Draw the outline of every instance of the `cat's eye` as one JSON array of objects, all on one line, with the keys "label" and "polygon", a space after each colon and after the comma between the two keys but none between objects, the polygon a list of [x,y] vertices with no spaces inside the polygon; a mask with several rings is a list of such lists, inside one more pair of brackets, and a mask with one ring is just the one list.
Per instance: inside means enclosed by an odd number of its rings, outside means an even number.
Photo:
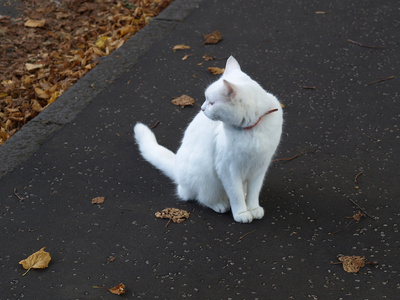
[{"label": "cat's eye", "polygon": [[214,105],[214,102],[209,101],[209,105],[211,106]]}]

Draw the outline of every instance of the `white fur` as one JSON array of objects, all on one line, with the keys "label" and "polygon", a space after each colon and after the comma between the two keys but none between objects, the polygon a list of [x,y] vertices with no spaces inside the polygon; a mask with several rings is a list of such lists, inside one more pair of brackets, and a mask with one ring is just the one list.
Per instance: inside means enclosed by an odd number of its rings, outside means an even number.
[{"label": "white fur", "polygon": [[[134,126],[135,137],[143,157],[171,178],[177,185],[177,191],[180,198],[184,200],[195,200],[217,212],[226,212],[231,208],[234,219],[238,222],[248,223],[255,219],[263,218],[264,210],[259,204],[259,195],[265,175],[273,155],[279,143],[282,130],[282,111],[279,101],[271,94],[262,89],[260,85],[242,72],[237,61],[231,56],[227,61],[225,71],[221,78],[209,86],[205,92],[206,99],[201,110],[189,125],[185,132],[180,149],[175,154],[157,143],[155,136],[148,127],[140,123]],[[257,125],[248,130],[244,128],[255,124],[263,114],[273,109],[279,109],[263,117]]]}]

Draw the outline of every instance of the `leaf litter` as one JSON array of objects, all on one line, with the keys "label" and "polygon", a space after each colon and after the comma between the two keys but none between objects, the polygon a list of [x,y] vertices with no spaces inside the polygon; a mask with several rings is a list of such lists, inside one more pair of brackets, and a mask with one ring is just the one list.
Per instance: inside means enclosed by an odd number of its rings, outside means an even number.
[{"label": "leaf litter", "polygon": [[350,256],[342,256],[338,258],[340,262],[330,264],[342,264],[345,271],[349,273],[358,273],[360,269],[366,265],[374,265],[378,263],[376,262],[366,262],[366,260],[365,256],[357,256],[354,255]]},{"label": "leaf litter", "polygon": [[181,223],[190,217],[190,213],[184,210],[175,208],[166,208],[159,212],[156,212],[155,215],[158,218],[162,218],[171,220],[175,223]]},{"label": "leaf litter", "polygon": [[0,44],[0,146],[8,139],[43,110],[56,100],[85,74],[96,66],[102,57],[109,55],[148,23],[154,17],[170,4],[172,0],[126,0],[122,1],[106,0],[98,0],[94,2],[79,0],[54,1],[50,0],[27,0],[21,2],[22,17],[14,18],[7,16],[0,16],[0,32],[2,40]]}]

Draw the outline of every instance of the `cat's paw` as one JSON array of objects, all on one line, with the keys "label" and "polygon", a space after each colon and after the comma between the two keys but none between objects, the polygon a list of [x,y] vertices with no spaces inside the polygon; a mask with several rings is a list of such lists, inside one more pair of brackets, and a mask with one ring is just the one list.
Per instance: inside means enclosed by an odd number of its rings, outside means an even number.
[{"label": "cat's paw", "polygon": [[212,209],[216,212],[219,213],[223,213],[227,212],[230,208],[230,207],[229,203],[223,202],[218,202],[218,203],[211,206],[209,207]]},{"label": "cat's paw", "polygon": [[254,219],[262,219],[264,215],[264,209],[261,207],[259,206],[255,208],[250,210],[250,212],[252,215]]},{"label": "cat's paw", "polygon": [[244,223],[248,223],[252,222],[253,218],[253,216],[249,211],[246,211],[236,214],[233,215],[235,221],[237,222]]}]

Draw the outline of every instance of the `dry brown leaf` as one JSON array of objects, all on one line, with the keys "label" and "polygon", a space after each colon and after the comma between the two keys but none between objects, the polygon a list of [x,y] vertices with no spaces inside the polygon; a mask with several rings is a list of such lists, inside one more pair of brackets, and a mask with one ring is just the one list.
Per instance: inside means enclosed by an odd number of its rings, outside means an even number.
[{"label": "dry brown leaf", "polygon": [[42,68],[44,67],[44,64],[36,64],[26,63],[25,66],[28,71],[29,71]]},{"label": "dry brown leaf", "polygon": [[112,293],[118,295],[124,294],[126,292],[125,289],[125,285],[121,283],[119,285],[114,287],[108,290]]},{"label": "dry brown leaf", "polygon": [[366,262],[365,261],[365,257],[357,256],[343,256],[338,258],[343,264],[343,268],[346,272],[351,273],[355,273],[359,272],[360,268],[365,266]]},{"label": "dry brown leaf", "polygon": [[175,223],[180,223],[184,221],[189,218],[190,214],[190,213],[184,210],[175,208],[166,208],[160,212],[156,212],[155,215],[158,218],[163,218],[172,220]]},{"label": "dry brown leaf", "polygon": [[357,211],[359,212],[355,214],[351,217],[345,217],[348,218],[352,218],[356,221],[358,222],[364,217],[366,217],[366,214],[365,214],[360,211]]},{"label": "dry brown leaf", "polygon": [[100,204],[104,203],[105,199],[105,197],[96,197],[92,199],[91,202],[93,204]]},{"label": "dry brown leaf", "polygon": [[205,54],[205,56],[204,54],[202,58],[206,61],[210,61],[214,60],[214,57],[213,57],[209,55]]},{"label": "dry brown leaf", "polygon": [[43,108],[37,100],[32,100],[32,109],[37,112],[41,112],[43,109]]},{"label": "dry brown leaf", "polygon": [[221,41],[222,39],[221,31],[217,30],[213,32],[208,34],[203,34],[204,40],[204,44],[215,44]]},{"label": "dry brown leaf", "polygon": [[191,49],[191,47],[183,44],[177,44],[179,45],[175,45],[172,50],[174,51],[179,50]]},{"label": "dry brown leaf", "polygon": [[43,27],[45,25],[46,21],[45,19],[36,20],[30,19],[28,19],[24,24],[25,27],[35,28],[38,27]]},{"label": "dry brown leaf", "polygon": [[39,98],[44,99],[48,99],[50,98],[50,94],[43,90],[43,89],[35,87],[35,89],[34,87],[35,92]]},{"label": "dry brown leaf", "polygon": [[29,256],[29,257],[19,262],[23,267],[23,268],[29,270],[23,274],[23,276],[31,269],[40,269],[47,268],[49,263],[51,259],[51,257],[49,253],[43,250],[47,247],[43,247],[43,248]]},{"label": "dry brown leaf", "polygon": [[187,95],[181,95],[181,96],[172,100],[171,103],[175,105],[180,106],[183,108],[186,106],[192,106],[195,102],[195,100],[191,97]]},{"label": "dry brown leaf", "polygon": [[183,61],[190,57],[191,56],[193,56],[193,54],[186,54],[182,59]]},{"label": "dry brown leaf", "polygon": [[224,68],[213,67],[209,67],[207,68],[210,73],[214,75],[218,75],[223,74],[225,70]]}]

